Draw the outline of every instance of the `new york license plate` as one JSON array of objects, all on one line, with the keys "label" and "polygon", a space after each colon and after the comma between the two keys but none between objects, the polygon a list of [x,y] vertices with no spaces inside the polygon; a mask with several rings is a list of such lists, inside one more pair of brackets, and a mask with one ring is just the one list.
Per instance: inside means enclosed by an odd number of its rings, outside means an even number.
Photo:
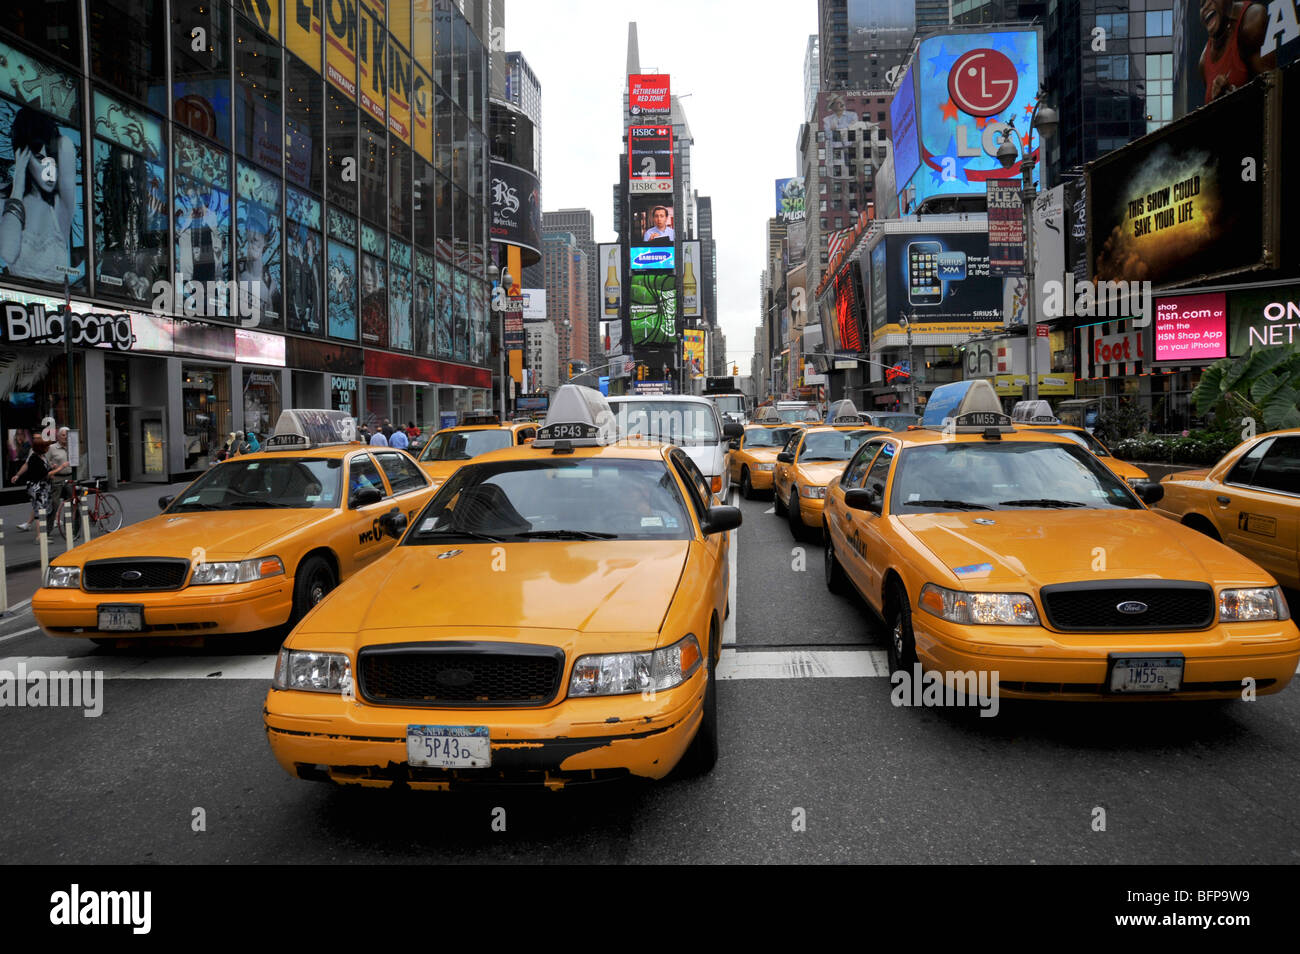
[{"label": "new york license plate", "polygon": [[1139,656],[1111,656],[1109,690],[1114,693],[1161,693],[1177,691],[1181,686],[1185,657],[1174,655],[1143,655]]},{"label": "new york license plate", "polygon": [[484,726],[408,725],[407,739],[408,763],[413,766],[449,768],[481,768],[491,766],[491,757],[489,728]]},{"label": "new york license plate", "polygon": [[98,614],[97,629],[101,631],[141,631],[143,627],[143,606],[128,604],[100,604],[97,608]]}]

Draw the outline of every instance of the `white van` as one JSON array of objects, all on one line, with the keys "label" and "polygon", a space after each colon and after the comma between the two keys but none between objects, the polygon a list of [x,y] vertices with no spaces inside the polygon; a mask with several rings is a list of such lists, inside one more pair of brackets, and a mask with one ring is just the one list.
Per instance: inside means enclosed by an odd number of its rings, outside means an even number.
[{"label": "white van", "polygon": [[619,438],[659,440],[680,446],[710,482],[712,490],[724,503],[731,488],[727,456],[730,439],[743,436],[743,425],[729,421],[724,422],[716,404],[711,399],[701,396],[679,395],[633,395],[609,397],[608,402],[616,417]]}]

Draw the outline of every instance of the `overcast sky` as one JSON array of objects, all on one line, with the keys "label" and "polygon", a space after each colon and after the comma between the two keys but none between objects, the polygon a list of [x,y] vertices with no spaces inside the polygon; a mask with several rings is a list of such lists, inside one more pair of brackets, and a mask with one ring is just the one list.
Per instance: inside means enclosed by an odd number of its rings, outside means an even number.
[{"label": "overcast sky", "polygon": [[506,0],[505,49],[522,51],[537,77],[542,89],[542,192],[544,209],[585,208],[592,210],[598,242],[613,241],[612,192],[621,145],[628,21],[637,20],[642,71],[671,73],[672,93],[681,99],[693,136],[693,189],[712,198],[717,252],[718,308],[730,360],[740,361],[742,374],[748,374],[759,310],[759,276],[764,266],[767,219],[775,214],[774,179],[795,175],[796,140],[803,109],[803,62],[808,36],[817,32],[816,0]]}]

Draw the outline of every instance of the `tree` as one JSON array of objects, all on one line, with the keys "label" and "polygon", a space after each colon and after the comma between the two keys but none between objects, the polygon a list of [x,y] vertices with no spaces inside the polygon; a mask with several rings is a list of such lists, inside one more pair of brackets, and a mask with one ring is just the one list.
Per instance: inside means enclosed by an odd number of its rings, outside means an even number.
[{"label": "tree", "polygon": [[1269,431],[1300,426],[1300,348],[1279,346],[1263,347],[1255,346],[1242,357],[1221,359],[1204,370],[1193,397],[1198,413],[1204,414],[1214,408],[1217,419],[1249,418],[1259,424],[1261,430]]}]

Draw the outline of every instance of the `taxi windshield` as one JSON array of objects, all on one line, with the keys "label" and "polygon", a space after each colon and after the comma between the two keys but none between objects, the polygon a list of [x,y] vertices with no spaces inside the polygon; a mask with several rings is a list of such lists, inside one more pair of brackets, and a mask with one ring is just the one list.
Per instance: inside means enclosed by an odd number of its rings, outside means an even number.
[{"label": "taxi windshield", "polygon": [[286,508],[308,508],[331,509],[338,506],[342,460],[337,458],[278,457],[247,459],[241,457],[217,464],[178,495],[165,513],[199,511]]},{"label": "taxi windshield", "polygon": [[865,438],[879,432],[863,431],[835,431],[833,432],[815,432],[807,434],[798,458],[800,462],[833,461],[848,461]]},{"label": "taxi windshield", "polygon": [[688,540],[694,533],[677,484],[664,462],[657,460],[549,459],[507,461],[464,466],[439,491],[416,520],[414,531],[404,536],[403,545],[436,545],[449,540],[495,542],[530,540]]},{"label": "taxi windshield", "polygon": [[506,448],[512,445],[512,437],[509,430],[495,429],[449,431],[435,435],[426,446],[419,459],[423,461],[466,460],[487,452]]},{"label": "taxi windshield", "polygon": [[715,444],[721,440],[713,405],[707,402],[638,400],[618,401],[612,408],[617,416],[619,433],[634,439],[656,440],[683,446],[693,446]]},{"label": "taxi windshield", "polygon": [[1086,431],[1078,430],[1051,428],[1038,428],[1046,432],[1059,435],[1069,438],[1087,449],[1098,457],[1110,457],[1109,452],[1102,443]]},{"label": "taxi windshield", "polygon": [[745,448],[760,448],[764,447],[775,448],[784,447],[789,440],[793,432],[792,428],[775,428],[760,427],[747,429],[745,435],[744,442]]},{"label": "taxi windshield", "polygon": [[794,408],[790,409],[780,409],[777,413],[781,420],[788,423],[810,422],[815,421],[820,422],[821,418],[817,413],[815,409],[807,408]]},{"label": "taxi windshield", "polygon": [[897,514],[972,510],[1049,509],[1140,509],[1140,505],[1121,480],[1092,455],[1077,446],[1054,442],[1004,441],[974,441],[907,448],[900,452],[893,483],[891,510]]}]

